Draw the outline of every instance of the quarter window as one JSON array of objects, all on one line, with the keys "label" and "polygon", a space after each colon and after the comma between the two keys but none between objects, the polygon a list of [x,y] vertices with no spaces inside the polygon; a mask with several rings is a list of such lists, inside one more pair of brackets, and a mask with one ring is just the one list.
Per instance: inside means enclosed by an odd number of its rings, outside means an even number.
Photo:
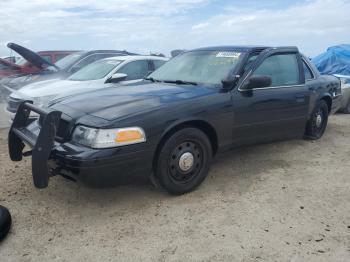
[{"label": "quarter window", "polygon": [[309,67],[305,62],[304,60],[303,62],[303,67],[305,78],[305,80],[309,80],[314,78],[313,74]]},{"label": "quarter window", "polygon": [[295,54],[285,54],[281,55],[276,55],[266,58],[253,74],[254,75],[262,75],[271,77],[272,80],[271,87],[278,86],[283,86],[294,85],[299,84],[299,71],[298,62]]},{"label": "quarter window", "polygon": [[149,64],[147,60],[141,60],[139,61],[134,61],[127,64],[118,70],[118,73],[122,73],[127,74],[127,76],[126,80],[131,80],[142,79],[148,75],[149,71]]}]

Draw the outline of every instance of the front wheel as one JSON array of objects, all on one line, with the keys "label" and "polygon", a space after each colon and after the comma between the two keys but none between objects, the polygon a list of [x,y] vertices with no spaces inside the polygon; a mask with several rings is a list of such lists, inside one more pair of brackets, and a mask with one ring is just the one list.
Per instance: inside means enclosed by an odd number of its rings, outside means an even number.
[{"label": "front wheel", "polygon": [[305,133],[305,137],[312,140],[316,140],[320,138],[321,138],[324,133],[327,126],[328,120],[328,107],[327,103],[323,100],[320,100],[315,107],[307,124]]},{"label": "front wheel", "polygon": [[156,175],[162,187],[172,194],[179,195],[192,191],[203,182],[209,172],[212,156],[212,149],[211,144],[207,136],[199,129],[189,127],[179,130],[168,138],[162,146],[155,163]]}]

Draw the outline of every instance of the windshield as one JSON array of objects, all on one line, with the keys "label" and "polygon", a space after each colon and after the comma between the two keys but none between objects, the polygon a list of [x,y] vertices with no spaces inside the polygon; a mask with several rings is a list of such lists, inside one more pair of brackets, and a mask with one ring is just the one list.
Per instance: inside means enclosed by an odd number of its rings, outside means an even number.
[{"label": "windshield", "polygon": [[95,80],[103,78],[107,75],[118,65],[123,61],[119,60],[101,60],[96,62],[95,62],[84,67],[80,70],[75,73],[68,78],[70,80],[76,81],[80,81]]},{"label": "windshield", "polygon": [[225,51],[190,51],[192,52],[187,52],[172,59],[150,75],[149,78],[153,78],[155,80],[177,82],[189,82],[196,83],[215,84],[213,85],[221,84],[221,80],[227,77],[230,71],[235,68],[242,53],[237,52]]},{"label": "windshield", "polygon": [[80,53],[76,53],[68,55],[61,59],[55,63],[56,66],[61,69],[65,69],[74,63],[85,53],[81,52],[78,52]]}]

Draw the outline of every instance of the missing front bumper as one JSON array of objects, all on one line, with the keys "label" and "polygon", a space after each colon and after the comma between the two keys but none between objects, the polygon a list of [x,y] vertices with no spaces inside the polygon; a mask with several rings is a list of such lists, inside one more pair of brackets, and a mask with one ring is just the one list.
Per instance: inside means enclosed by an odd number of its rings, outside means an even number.
[{"label": "missing front bumper", "polygon": [[[38,188],[45,188],[48,186],[49,172],[48,161],[50,157],[53,146],[54,146],[56,134],[58,129],[62,113],[61,112],[48,109],[45,110],[35,106],[30,102],[26,101],[21,103],[16,114],[10,129],[8,139],[9,153],[12,161],[21,161],[24,155],[32,155],[32,172],[34,185]],[[43,119],[40,130],[38,132],[34,132],[28,128],[28,120],[31,112],[34,112],[40,115]],[[23,152],[26,143],[33,149],[31,151]]]}]

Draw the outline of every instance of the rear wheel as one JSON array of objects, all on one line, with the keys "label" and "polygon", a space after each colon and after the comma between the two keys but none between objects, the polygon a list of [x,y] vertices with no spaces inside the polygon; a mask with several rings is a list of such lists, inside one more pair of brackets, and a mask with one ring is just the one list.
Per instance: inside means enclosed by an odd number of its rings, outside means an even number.
[{"label": "rear wheel", "polygon": [[156,175],[162,187],[172,194],[179,195],[192,191],[203,182],[208,173],[212,157],[212,150],[210,142],[208,138],[201,130],[194,128],[185,128],[179,131],[178,131],[168,138],[163,145],[156,161]]},{"label": "rear wheel", "polygon": [[317,104],[313,111],[309,120],[306,127],[305,136],[306,138],[314,140],[321,138],[324,133],[327,126],[328,120],[328,116],[329,112],[328,111],[328,107],[327,103],[323,100],[320,100]]}]

